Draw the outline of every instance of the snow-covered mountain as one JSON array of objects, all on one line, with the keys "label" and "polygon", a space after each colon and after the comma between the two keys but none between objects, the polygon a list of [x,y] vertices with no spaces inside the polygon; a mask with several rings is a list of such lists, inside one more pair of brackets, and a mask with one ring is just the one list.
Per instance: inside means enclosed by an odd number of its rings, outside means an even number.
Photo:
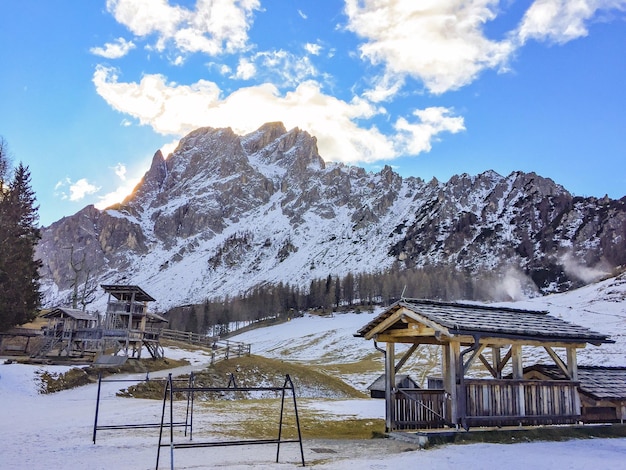
[{"label": "snow-covered mountain", "polygon": [[285,282],[307,286],[312,278],[380,271],[396,263],[408,267],[445,264],[470,273],[482,270],[516,269],[528,275],[544,293],[626,264],[626,197],[620,200],[574,197],[555,182],[532,173],[515,172],[505,177],[490,170],[477,176],[459,175],[444,183],[415,177],[403,178],[387,166],[377,174],[343,164],[326,164],[318,153],[315,137],[297,128],[287,131],[281,123],[268,123],[253,133],[240,137],[228,129],[201,128],[187,135],[167,158],[157,151],[150,168],[133,193],[123,203],[102,211],[90,206],[45,228],[36,255],[43,261],[42,276],[45,305],[67,302],[73,282],[83,283],[87,275],[101,283],[137,283],[157,299],[159,309],[242,292],[258,284]]}]

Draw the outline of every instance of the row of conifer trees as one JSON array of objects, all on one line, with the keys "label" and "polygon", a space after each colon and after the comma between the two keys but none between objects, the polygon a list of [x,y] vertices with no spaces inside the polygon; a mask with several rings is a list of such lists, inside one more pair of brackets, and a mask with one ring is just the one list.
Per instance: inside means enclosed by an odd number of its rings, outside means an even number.
[{"label": "row of conifer trees", "polygon": [[323,314],[345,310],[371,310],[377,305],[386,306],[402,298],[422,298],[444,300],[485,300],[494,298],[490,287],[498,280],[488,273],[478,275],[456,270],[452,267],[439,265],[422,268],[404,269],[396,267],[377,273],[348,274],[342,277],[329,275],[325,278],[312,280],[307,288],[285,283],[258,286],[243,295],[216,299],[206,299],[204,303],[173,308],[166,313],[170,328],[195,332],[225,334],[237,327],[247,323],[301,315],[305,310]]}]

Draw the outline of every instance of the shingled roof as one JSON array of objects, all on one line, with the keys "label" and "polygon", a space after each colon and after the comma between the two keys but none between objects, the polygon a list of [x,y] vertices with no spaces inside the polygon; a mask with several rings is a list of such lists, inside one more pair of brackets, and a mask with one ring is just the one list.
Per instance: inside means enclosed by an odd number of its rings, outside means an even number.
[{"label": "shingled roof", "polygon": [[[439,332],[449,336],[486,336],[496,338],[507,338],[523,340],[536,340],[600,344],[614,342],[606,335],[565,321],[552,316],[545,311],[536,311],[468,304],[441,302],[429,300],[405,299],[394,304],[358,331],[356,336],[370,338],[372,333],[381,322],[391,321],[394,315],[401,311],[415,321],[429,325]],[[398,321],[388,326],[386,329],[406,328],[406,325],[398,314]]]},{"label": "shingled roof", "polygon": [[[577,380],[580,382],[580,390],[595,399],[618,400],[626,400],[626,367],[578,366],[578,376]],[[525,373],[529,371],[537,371],[554,380],[565,380],[567,379],[561,370],[556,365],[549,365],[537,364],[524,369]]]}]

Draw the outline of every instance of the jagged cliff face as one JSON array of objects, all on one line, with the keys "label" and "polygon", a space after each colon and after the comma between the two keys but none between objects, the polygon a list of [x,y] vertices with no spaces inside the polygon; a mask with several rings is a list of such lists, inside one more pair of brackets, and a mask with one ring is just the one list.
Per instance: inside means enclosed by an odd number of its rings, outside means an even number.
[{"label": "jagged cliff face", "polygon": [[200,301],[210,297],[236,294],[260,283],[288,282],[306,286],[312,278],[382,270],[396,263],[409,267],[443,263],[472,272],[514,267],[532,277],[538,287],[546,291],[565,286],[576,276],[575,265],[626,265],[626,200],[575,198],[558,184],[537,175],[515,172],[505,178],[490,171],[477,176],[457,175],[446,183],[401,177],[388,167],[373,175],[360,168],[325,163],[317,152],[316,139],[300,129],[286,130],[281,123],[268,123],[252,134],[237,137],[230,129],[201,128],[186,136],[167,159],[158,151],[147,173],[132,195],[116,207],[101,211],[90,206],[45,228],[37,254],[43,261],[42,276],[46,304],[52,305],[65,302],[76,275],[69,262],[73,253],[75,267],[84,259],[82,275],[96,273],[99,283],[129,282],[140,285],[159,301],[160,308]]}]

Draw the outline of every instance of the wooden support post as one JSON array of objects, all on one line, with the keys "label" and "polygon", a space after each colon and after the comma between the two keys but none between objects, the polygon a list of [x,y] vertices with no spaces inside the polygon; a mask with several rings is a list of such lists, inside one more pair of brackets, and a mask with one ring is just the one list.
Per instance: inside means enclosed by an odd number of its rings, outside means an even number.
[{"label": "wooden support post", "polygon": [[[511,347],[511,355],[513,374],[513,379],[518,380],[523,379],[523,371],[522,350],[522,346],[519,344],[513,344]],[[517,387],[517,391],[518,411],[520,416],[525,416],[525,392],[524,387],[521,385]]]},{"label": "wooden support post", "polygon": [[[568,373],[570,380],[577,381],[578,379],[577,354],[576,347],[572,346],[567,348],[567,367]],[[581,402],[579,393],[577,388],[575,394],[575,400],[574,404],[575,410],[578,414],[582,414]]]},{"label": "wooden support post", "polygon": [[567,367],[569,378],[574,381],[578,380],[577,356],[577,352],[576,347],[567,347]]},{"label": "wooden support post", "polygon": [[460,357],[460,342],[451,342],[442,346],[443,350],[443,357],[444,387],[446,391],[450,396],[449,416],[447,417],[451,423],[458,424],[459,414],[459,404],[460,384],[456,383],[459,381]]},{"label": "wooden support post", "polygon": [[394,412],[394,397],[393,390],[395,386],[395,343],[388,342],[386,343],[385,366],[385,393],[386,411],[385,415],[386,431],[389,432],[393,430],[392,424],[395,419]]},{"label": "wooden support post", "polygon": [[500,367],[501,361],[500,347],[495,345],[492,349],[492,360],[493,368],[495,372],[494,378],[499,379],[503,378],[502,377],[502,368]]}]

